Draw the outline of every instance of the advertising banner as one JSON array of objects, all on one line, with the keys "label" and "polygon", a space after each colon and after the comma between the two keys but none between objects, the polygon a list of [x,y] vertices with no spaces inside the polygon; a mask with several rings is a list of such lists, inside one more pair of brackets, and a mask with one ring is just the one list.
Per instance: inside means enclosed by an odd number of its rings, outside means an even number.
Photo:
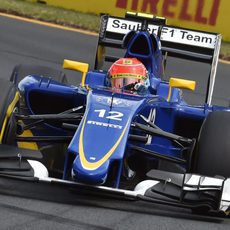
[{"label": "advertising banner", "polygon": [[124,16],[126,11],[140,12],[153,14],[159,16],[166,17],[169,25],[191,28],[213,32],[222,33],[224,41],[230,41],[230,30],[227,22],[230,21],[230,16],[229,12],[230,8],[230,0],[86,0],[88,1],[82,0],[44,0],[47,4],[62,7],[67,9],[71,9],[82,12],[90,13],[94,13],[98,14],[105,13],[115,16]]}]

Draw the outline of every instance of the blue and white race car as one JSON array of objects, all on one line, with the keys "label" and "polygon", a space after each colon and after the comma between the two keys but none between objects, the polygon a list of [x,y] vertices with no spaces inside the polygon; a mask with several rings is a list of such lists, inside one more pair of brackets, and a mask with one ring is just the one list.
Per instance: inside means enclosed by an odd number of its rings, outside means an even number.
[{"label": "blue and white race car", "polygon": [[[213,212],[228,215],[230,210],[230,145],[227,141],[230,137],[230,108],[211,105],[221,40],[221,35],[171,26],[167,26],[165,19],[141,14],[127,13],[124,18],[102,15],[94,71],[89,71],[89,64],[64,59],[63,68],[82,72],[82,80],[79,86],[69,85],[63,72],[46,67],[18,65],[14,69],[9,81],[0,79],[0,180],[6,186],[0,187],[0,192],[10,193],[12,183],[19,194],[36,193],[35,197],[46,190],[60,189],[69,197],[73,192],[99,194],[128,198],[156,203],[190,208],[196,211]],[[205,105],[193,106],[187,104],[182,97],[182,89],[195,90],[195,81],[173,77],[167,82],[162,80],[167,55],[211,64]],[[135,67],[128,73],[124,68],[133,64],[141,66],[141,70]],[[109,55],[109,50],[115,54],[122,50],[123,56]],[[104,69],[109,62],[115,62],[108,70]]]}]

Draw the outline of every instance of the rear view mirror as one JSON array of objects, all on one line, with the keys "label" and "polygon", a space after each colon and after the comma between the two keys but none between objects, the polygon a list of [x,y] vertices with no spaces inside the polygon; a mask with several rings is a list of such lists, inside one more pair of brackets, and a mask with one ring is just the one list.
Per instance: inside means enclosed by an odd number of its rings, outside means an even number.
[{"label": "rear view mirror", "polygon": [[172,87],[183,89],[193,90],[194,91],[196,86],[196,82],[194,81],[182,79],[176,78],[170,78],[169,83],[169,92],[168,96],[167,101],[170,101],[172,92]]},{"label": "rear view mirror", "polygon": [[83,73],[82,78],[82,83],[81,81],[82,86],[85,86],[85,81],[86,73],[87,73],[89,68],[89,64],[88,63],[84,63],[70,60],[65,59],[63,63],[63,67],[64,69],[68,69],[78,71]]}]

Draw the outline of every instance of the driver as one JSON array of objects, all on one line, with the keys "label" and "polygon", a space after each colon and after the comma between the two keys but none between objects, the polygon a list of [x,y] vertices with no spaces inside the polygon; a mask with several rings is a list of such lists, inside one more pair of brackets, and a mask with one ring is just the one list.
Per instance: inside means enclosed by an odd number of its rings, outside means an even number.
[{"label": "driver", "polygon": [[146,68],[145,67],[138,59],[134,58],[121,58],[114,63],[113,63],[108,72],[108,75],[111,81],[111,87],[114,88],[120,89],[127,90],[139,93],[144,93],[147,91],[148,83],[148,73]]}]

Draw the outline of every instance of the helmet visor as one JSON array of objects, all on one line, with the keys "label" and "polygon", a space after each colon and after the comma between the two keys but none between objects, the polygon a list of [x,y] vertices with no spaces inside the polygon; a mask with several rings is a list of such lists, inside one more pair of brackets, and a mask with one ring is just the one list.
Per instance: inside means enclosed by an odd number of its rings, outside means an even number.
[{"label": "helmet visor", "polygon": [[[145,80],[146,77],[142,76],[138,75],[140,76],[132,76],[132,73],[131,75],[123,76],[120,77],[116,76],[111,76],[111,86],[114,88],[120,88],[118,89],[124,88],[129,85],[131,86],[132,85],[134,86],[136,83],[140,83],[144,84]],[[130,87],[130,88],[131,89],[133,87]]]}]

